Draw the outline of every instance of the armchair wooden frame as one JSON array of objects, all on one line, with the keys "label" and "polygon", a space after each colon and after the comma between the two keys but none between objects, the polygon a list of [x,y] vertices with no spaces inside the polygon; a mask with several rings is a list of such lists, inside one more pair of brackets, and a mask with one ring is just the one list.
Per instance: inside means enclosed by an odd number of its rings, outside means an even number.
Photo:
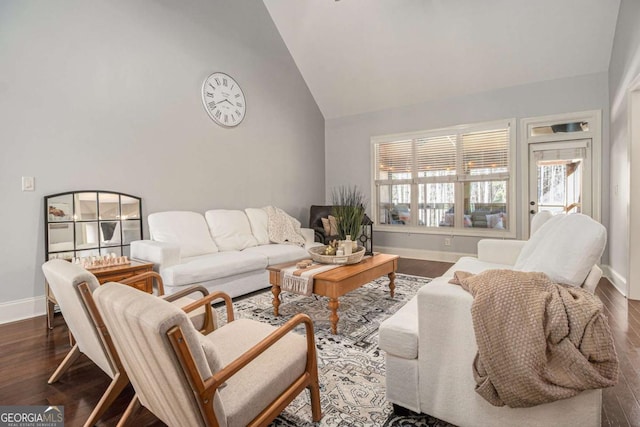
[{"label": "armchair wooden frame", "polygon": [[[213,401],[216,391],[231,377],[247,365],[301,323],[305,326],[307,346],[307,356],[305,372],[292,383],[285,391],[250,422],[248,426],[266,426],[281,413],[292,400],[306,388],[310,390],[310,396],[313,422],[318,422],[322,417],[320,401],[319,382],[317,370],[317,359],[313,323],[310,317],[305,314],[297,314],[292,318],[239,357],[209,378],[202,380],[193,357],[184,337],[182,329],[177,325],[168,330],[167,334],[176,356],[197,400],[204,424],[211,427],[219,427],[214,408]],[[202,299],[182,308],[187,313],[205,304],[210,305],[213,301],[221,298],[224,300],[227,312],[227,322],[234,321],[233,308],[231,298],[223,292],[215,292]],[[141,407],[138,399],[134,398],[125,412],[127,418]]]},{"label": "armchair wooden frame", "polygon": [[[158,296],[161,297],[167,301],[172,302],[197,292],[201,294],[203,299],[204,298],[208,297],[209,293],[207,289],[202,286],[192,286],[178,292],[169,295],[165,295],[163,281],[162,277],[156,272],[146,272],[122,280],[118,283],[127,284],[134,283],[142,279],[145,279],[151,277],[156,281],[156,286],[158,290]],[[186,306],[182,307],[185,312],[189,313],[200,307],[204,306],[205,312],[204,322],[202,327],[199,331],[204,334],[208,334],[215,329],[214,316],[211,304],[204,305],[200,304],[187,311],[186,308],[194,304],[189,304]],[[202,301],[201,300],[195,300],[195,302]]]}]

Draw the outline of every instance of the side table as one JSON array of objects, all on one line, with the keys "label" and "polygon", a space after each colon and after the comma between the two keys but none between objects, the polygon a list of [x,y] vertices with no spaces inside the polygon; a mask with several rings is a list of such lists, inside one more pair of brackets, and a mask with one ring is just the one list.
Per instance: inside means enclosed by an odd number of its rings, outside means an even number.
[{"label": "side table", "polygon": [[[88,270],[97,277],[99,284],[110,282],[118,282],[127,278],[140,274],[153,271],[153,263],[131,260],[130,264],[93,269]],[[51,330],[53,327],[54,306],[58,303],[49,287],[48,283],[45,282],[46,292],[46,301],[47,327]],[[153,278],[148,277],[127,285],[148,293],[153,293]]]}]

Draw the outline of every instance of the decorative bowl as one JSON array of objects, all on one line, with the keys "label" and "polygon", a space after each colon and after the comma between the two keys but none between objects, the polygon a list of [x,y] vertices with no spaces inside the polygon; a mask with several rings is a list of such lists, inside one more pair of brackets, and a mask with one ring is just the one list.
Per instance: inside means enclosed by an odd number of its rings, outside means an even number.
[{"label": "decorative bowl", "polygon": [[365,248],[362,246],[358,246],[356,250],[350,255],[343,255],[339,256],[335,255],[325,255],[324,252],[327,246],[327,245],[310,248],[308,251],[313,261],[326,264],[353,264],[357,263],[361,261],[365,253]]}]

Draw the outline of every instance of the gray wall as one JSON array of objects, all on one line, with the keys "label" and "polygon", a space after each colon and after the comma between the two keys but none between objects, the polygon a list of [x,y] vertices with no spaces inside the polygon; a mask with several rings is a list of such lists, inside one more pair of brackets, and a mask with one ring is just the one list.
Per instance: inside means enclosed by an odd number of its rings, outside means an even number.
[{"label": "gray wall", "polygon": [[[456,125],[510,118],[523,118],[590,110],[602,110],[603,128],[602,188],[605,195],[609,193],[608,104],[607,72],[514,87],[462,97],[435,101],[429,103],[326,121],[326,190],[329,198],[333,188],[344,183],[356,184],[363,189],[371,200],[370,138],[373,136],[439,128]],[[475,253],[478,238],[456,236],[449,248],[444,246],[445,235],[411,234],[376,232],[374,238],[375,245],[413,249],[465,253]],[[608,200],[604,197],[602,209],[603,224],[608,225]],[[519,210],[521,205],[521,195],[517,194]],[[520,147],[518,147],[518,160],[520,155]]]},{"label": "gray wall", "polygon": [[[118,0],[95,2],[77,0],[33,1],[3,0],[0,4],[0,141],[0,192],[4,201],[0,220],[0,303],[43,295],[43,280],[40,267],[44,260],[43,195],[79,189],[104,189],[142,196],[145,215],[155,211],[184,209],[203,212],[207,209],[279,206],[306,224],[309,205],[324,200],[324,120],[261,0],[214,1],[210,0]],[[237,129],[224,129],[212,123],[203,108],[200,96],[202,81],[213,71],[223,71],[234,77],[244,89],[248,105],[246,119]],[[36,192],[20,192],[21,176],[36,176]]]},{"label": "gray wall", "polygon": [[629,255],[628,250],[629,226],[627,218],[630,192],[639,190],[630,188],[629,169],[629,151],[630,137],[628,131],[628,101],[627,91],[634,78],[640,75],[640,7],[640,3],[636,0],[621,0],[609,72],[609,86],[611,105],[611,189],[618,185],[619,191],[610,193],[611,219],[608,236],[610,244],[610,268],[625,281],[628,276]]}]

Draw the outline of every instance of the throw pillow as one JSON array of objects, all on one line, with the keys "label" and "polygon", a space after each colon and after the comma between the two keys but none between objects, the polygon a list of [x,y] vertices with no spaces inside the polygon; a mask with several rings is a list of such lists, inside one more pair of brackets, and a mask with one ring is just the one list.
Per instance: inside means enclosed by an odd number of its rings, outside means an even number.
[{"label": "throw pillow", "polygon": [[445,213],[444,216],[443,226],[453,226],[455,221],[455,214],[453,213]]},{"label": "throw pillow", "polygon": [[486,215],[487,227],[488,228],[500,229],[504,229],[504,225],[502,216],[501,212],[496,214],[492,214]]},{"label": "throw pillow", "polygon": [[328,218],[321,218],[322,222],[326,237],[327,236],[334,236],[338,235],[337,219],[333,216],[329,214]]},{"label": "throw pillow", "polygon": [[[540,211],[535,214],[531,220],[530,229],[530,235],[532,235],[539,229],[540,229],[543,224],[554,216],[552,212],[548,211]],[[562,213],[557,215],[563,215]]]},{"label": "throw pillow", "polygon": [[592,268],[599,260],[604,250],[606,242],[606,230],[604,226],[586,215],[580,214],[571,214],[569,215],[556,215],[545,222],[531,237],[524,245],[514,266],[516,270],[532,272],[542,272],[546,274],[555,282],[575,286],[581,286]]}]

